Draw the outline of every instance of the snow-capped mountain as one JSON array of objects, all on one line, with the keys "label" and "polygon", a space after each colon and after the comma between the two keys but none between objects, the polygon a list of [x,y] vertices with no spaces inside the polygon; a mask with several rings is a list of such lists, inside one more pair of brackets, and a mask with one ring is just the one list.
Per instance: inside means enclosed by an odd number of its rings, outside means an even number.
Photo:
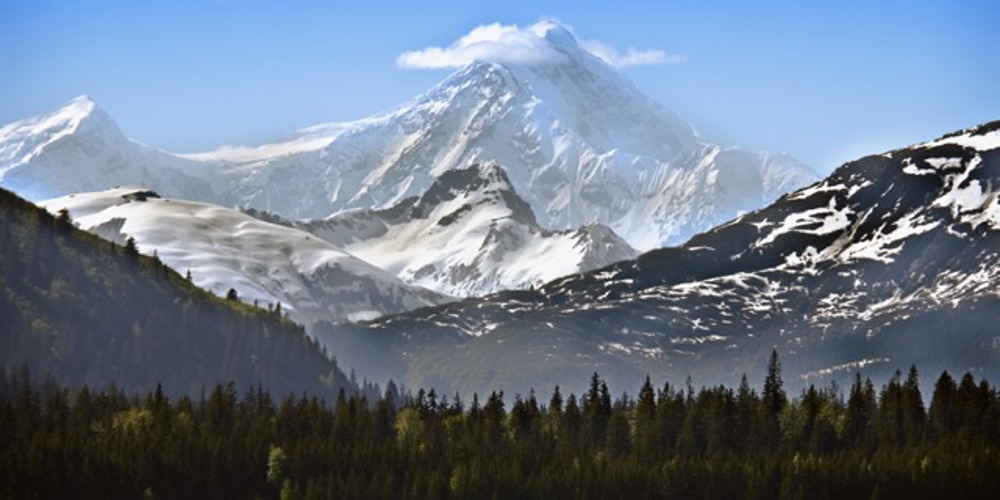
[{"label": "snow-capped mountain", "polygon": [[232,287],[244,302],[256,302],[262,307],[280,305],[296,321],[309,325],[319,320],[332,321],[366,319],[444,302],[446,297],[424,289],[404,284],[396,277],[348,254],[306,232],[261,221],[237,211],[207,204],[160,197],[154,192],[140,188],[117,188],[104,191],[71,195],[42,202],[42,206],[54,213],[65,208],[81,228],[118,243],[132,236],[142,254],[155,254],[167,265],[183,274],[190,272],[194,284],[222,296]]},{"label": "snow-capped mountain", "polygon": [[502,167],[496,162],[443,172],[420,197],[407,198],[390,208],[381,210],[368,209],[347,211],[323,220],[295,222],[294,226],[312,233],[362,259],[399,276],[403,281],[454,296],[477,296],[502,290],[530,288],[562,276],[587,271],[636,256],[636,251],[604,225],[594,224],[571,230],[549,231],[539,227],[531,208],[515,191]]},{"label": "snow-capped mountain", "polygon": [[224,196],[217,195],[202,177],[205,165],[169,154],[127,139],[110,116],[84,95],[52,113],[20,121],[0,128],[0,184],[33,201],[78,192],[102,190],[119,185],[150,185],[171,193],[197,199],[228,202]]},{"label": "snow-capped mountain", "polygon": [[[215,162],[232,184],[232,194],[244,204],[293,218],[316,218],[348,208],[386,208],[425,191],[436,177],[447,171],[493,160],[505,166],[515,188],[533,208],[543,228],[568,229],[594,222],[608,225],[633,245],[644,249],[681,242],[695,233],[767,203],[786,192],[816,180],[815,175],[798,162],[781,154],[756,153],[716,145],[699,137],[690,126],[644,94],[617,71],[582,48],[567,29],[550,22],[536,26],[536,34],[563,57],[546,65],[476,62],[458,71],[429,91],[389,112],[354,123],[338,123],[306,130],[289,142],[252,149],[229,149],[188,158]],[[321,149],[316,148],[324,134],[330,143]]]},{"label": "snow-capped mountain", "polygon": [[476,62],[456,72],[432,89],[395,109],[357,122],[324,124],[299,131],[286,141],[255,147],[230,148],[178,157],[126,140],[108,116],[83,98],[52,114],[0,128],[0,183],[33,200],[127,184],[144,185],[165,195],[231,206],[237,204],[292,218],[322,218],[347,209],[388,208],[426,191],[443,172],[493,160],[504,166],[516,191],[530,204],[542,228],[572,229],[596,222],[608,226],[638,249],[681,243],[689,236],[770,201],[784,193],[815,180],[815,174],[783,154],[758,153],[717,145],[698,136],[690,126],[641,92],[619,72],[581,47],[571,32],[554,22],[536,24],[532,32],[560,57],[546,64]]},{"label": "snow-capped mountain", "polygon": [[697,384],[736,383],[742,373],[759,378],[772,347],[781,354],[786,383],[794,390],[809,382],[845,381],[858,369],[880,377],[915,364],[925,373],[972,370],[993,380],[1000,377],[1000,336],[995,329],[1000,312],[1000,124],[995,122],[936,140],[845,164],[823,181],[783,197],[775,203],[692,238],[685,246],[661,249],[590,273],[558,279],[534,291],[508,292],[399,315],[321,335],[332,347],[345,346],[340,359],[411,384],[469,391],[498,388],[521,393],[557,383],[575,389],[595,370],[621,387],[634,387],[645,373],[680,384],[689,374]]}]

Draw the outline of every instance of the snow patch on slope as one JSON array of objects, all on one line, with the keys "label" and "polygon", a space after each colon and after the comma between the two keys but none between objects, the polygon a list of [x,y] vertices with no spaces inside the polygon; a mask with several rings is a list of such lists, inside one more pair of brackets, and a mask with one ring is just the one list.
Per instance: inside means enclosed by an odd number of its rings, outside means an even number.
[{"label": "snow patch on slope", "polygon": [[828,206],[816,208],[790,214],[782,222],[769,232],[767,236],[755,243],[755,247],[763,247],[771,244],[780,236],[790,233],[798,233],[816,235],[825,235],[844,230],[850,225],[850,216],[852,212],[848,206],[837,208],[837,198],[831,197]]},{"label": "snow patch on slope", "polygon": [[1000,148],[1000,129],[982,134],[977,134],[971,131],[943,138],[920,145],[929,149],[931,148],[943,145],[952,144],[975,149],[979,151],[986,151]]}]

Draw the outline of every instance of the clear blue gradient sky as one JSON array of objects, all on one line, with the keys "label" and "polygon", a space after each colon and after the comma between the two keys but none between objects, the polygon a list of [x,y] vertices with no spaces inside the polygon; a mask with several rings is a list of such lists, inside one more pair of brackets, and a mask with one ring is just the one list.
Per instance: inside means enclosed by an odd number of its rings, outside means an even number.
[{"label": "clear blue gradient sky", "polygon": [[687,56],[685,63],[634,67],[622,70],[642,89],[694,124],[705,136],[724,143],[791,153],[823,173],[857,156],[911,143],[1000,117],[1000,1],[903,1],[771,2],[671,0],[641,2],[529,1],[469,1],[455,2],[275,0],[96,0],[90,1],[0,0],[0,124],[54,109],[77,95],[88,94],[112,115],[130,138],[172,151],[190,152],[278,139],[299,128],[323,122],[358,119],[400,104],[448,76],[449,70],[406,70],[396,67],[396,57],[404,51],[449,44],[478,25],[493,23],[528,25],[545,18],[559,19],[583,38],[598,40],[619,49],[658,49]]}]

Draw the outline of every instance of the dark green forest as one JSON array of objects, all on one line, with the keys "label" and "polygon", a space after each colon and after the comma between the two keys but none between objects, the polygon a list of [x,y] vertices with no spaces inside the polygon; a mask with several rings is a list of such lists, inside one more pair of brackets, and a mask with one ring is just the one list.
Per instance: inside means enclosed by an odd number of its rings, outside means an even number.
[{"label": "dark green forest", "polygon": [[66,212],[54,216],[6,190],[0,189],[0,369],[11,370],[26,364],[34,373],[43,373],[66,385],[106,386],[114,382],[129,390],[150,392],[159,385],[166,394],[195,396],[215,385],[233,382],[242,390],[259,384],[275,394],[303,391],[332,400],[339,389],[352,386],[345,376],[305,334],[303,329],[278,313],[219,298],[198,288],[154,257],[140,255],[132,242],[121,247],[75,228]]},{"label": "dark green forest", "polygon": [[785,395],[775,355],[760,393],[745,382],[738,388],[654,386],[647,380],[634,397],[625,394],[614,398],[596,373],[587,392],[578,396],[554,390],[544,402],[532,394],[509,397],[496,393],[466,401],[424,391],[401,397],[390,383],[385,396],[373,401],[341,393],[332,406],[303,395],[276,399],[260,389],[239,393],[231,386],[219,386],[202,397],[170,399],[159,390],[129,398],[120,390],[62,389],[53,383],[32,384],[26,375],[11,374],[0,380],[0,498],[432,498],[791,498],[814,499],[873,498],[1000,498],[1000,403],[996,388],[967,374],[957,381],[946,372],[937,377],[929,405],[923,404],[917,370],[894,377],[879,388],[858,376],[845,397],[840,389],[811,387],[793,399]]}]

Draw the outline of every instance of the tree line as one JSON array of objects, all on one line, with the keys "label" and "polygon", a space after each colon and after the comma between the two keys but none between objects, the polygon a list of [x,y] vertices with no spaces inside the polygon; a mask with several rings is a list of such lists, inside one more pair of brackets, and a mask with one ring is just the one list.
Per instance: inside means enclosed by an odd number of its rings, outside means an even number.
[{"label": "tree line", "polygon": [[168,398],[160,389],[129,397],[119,388],[67,390],[51,382],[35,384],[21,372],[0,378],[0,497],[9,498],[679,498],[1000,498],[1000,401],[995,387],[966,373],[958,381],[945,371],[936,379],[929,404],[923,402],[917,369],[897,374],[877,389],[872,381],[857,376],[848,391],[811,386],[793,398],[784,392],[778,357],[774,354],[760,392],[744,379],[738,388],[643,383],[637,394],[614,396],[596,373],[584,394],[564,394],[556,387],[546,400],[531,394],[510,397],[498,392],[466,401],[428,391],[402,395],[391,382],[379,398],[343,392],[332,402],[301,394],[276,398],[260,388],[239,393],[233,385],[218,386],[199,397]]}]

